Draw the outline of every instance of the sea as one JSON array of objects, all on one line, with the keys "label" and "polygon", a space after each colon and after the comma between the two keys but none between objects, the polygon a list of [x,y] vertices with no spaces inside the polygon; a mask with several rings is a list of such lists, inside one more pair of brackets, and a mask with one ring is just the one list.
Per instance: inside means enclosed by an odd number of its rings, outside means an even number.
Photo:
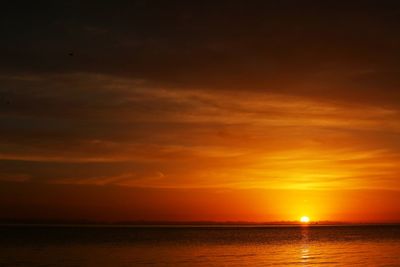
[{"label": "sea", "polygon": [[106,266],[120,267],[137,266],[365,266],[400,266],[400,225],[342,225],[274,226],[219,226],[54,226],[0,226],[0,267],[23,266],[43,267],[52,266],[66,267],[79,266],[101,267]]}]

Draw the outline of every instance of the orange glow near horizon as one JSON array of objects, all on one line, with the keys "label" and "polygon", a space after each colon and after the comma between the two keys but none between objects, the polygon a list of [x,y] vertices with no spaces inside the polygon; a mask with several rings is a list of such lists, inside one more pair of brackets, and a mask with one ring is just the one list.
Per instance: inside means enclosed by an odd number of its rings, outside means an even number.
[{"label": "orange glow near horizon", "polygon": [[[137,89],[130,91],[126,88],[135,88],[136,84],[132,81],[100,76],[65,76],[64,80],[82,80],[107,92],[111,88],[101,86],[118,84],[122,89],[114,110],[107,115],[104,129],[87,134],[82,131],[71,136],[79,139],[71,141],[73,149],[59,149],[60,145],[50,142],[43,149],[26,147],[24,139],[21,146],[0,153],[1,160],[20,164],[11,165],[3,177],[4,191],[0,196],[0,203],[12,203],[13,208],[7,208],[10,217],[36,217],[24,208],[34,201],[44,211],[51,210],[56,218],[61,217],[56,207],[61,206],[69,210],[69,217],[99,220],[206,221],[299,221],[299,214],[306,214],[315,221],[348,221],[353,222],[400,221],[400,207],[392,204],[400,202],[400,172],[397,134],[400,130],[396,110],[364,104],[332,102],[305,96],[288,96],[270,93],[248,92],[215,92],[196,90]],[[119,106],[126,99],[159,104],[161,111],[153,113]],[[53,199],[53,187],[60,191],[62,203]],[[29,195],[32,190],[30,198],[16,198],[12,195]],[[123,126],[109,128],[110,122]],[[174,108],[178,100],[182,111]],[[99,207],[114,207],[105,212]]]}]

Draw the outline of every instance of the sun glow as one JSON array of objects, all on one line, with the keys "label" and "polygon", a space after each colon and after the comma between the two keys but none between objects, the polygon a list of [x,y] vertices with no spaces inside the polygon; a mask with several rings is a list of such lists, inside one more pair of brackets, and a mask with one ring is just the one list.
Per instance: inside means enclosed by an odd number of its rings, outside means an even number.
[{"label": "sun glow", "polygon": [[309,223],[310,222],[310,218],[307,216],[303,216],[300,218],[300,222],[303,223]]}]

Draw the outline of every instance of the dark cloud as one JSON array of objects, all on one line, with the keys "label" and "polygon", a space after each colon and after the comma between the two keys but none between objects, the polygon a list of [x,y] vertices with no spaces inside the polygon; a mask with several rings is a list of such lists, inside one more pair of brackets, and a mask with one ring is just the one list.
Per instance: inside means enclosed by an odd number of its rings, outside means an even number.
[{"label": "dark cloud", "polygon": [[[336,80],[346,78],[348,74],[369,69],[382,74],[378,79],[386,79],[386,73],[400,70],[399,59],[400,37],[398,33],[400,6],[396,1],[319,1],[221,1],[217,3],[209,1],[194,2],[180,1],[133,1],[129,3],[84,3],[71,1],[67,3],[36,4],[32,6],[17,5],[3,10],[3,40],[0,47],[3,54],[0,68],[6,72],[91,72],[132,77],[167,86],[181,87],[258,89],[296,93],[296,84],[312,84],[316,74],[327,73],[321,79],[330,79],[329,74],[334,72]],[[316,88],[319,94],[336,88]],[[74,56],[67,56],[72,51]]]}]

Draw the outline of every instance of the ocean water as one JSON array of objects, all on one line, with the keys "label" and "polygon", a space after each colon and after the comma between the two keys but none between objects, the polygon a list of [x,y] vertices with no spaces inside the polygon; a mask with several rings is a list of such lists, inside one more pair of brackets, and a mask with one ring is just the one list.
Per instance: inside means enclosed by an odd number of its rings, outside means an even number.
[{"label": "ocean water", "polygon": [[16,227],[4,226],[0,227],[0,267],[14,266],[94,266],[98,267],[109,266],[272,266],[400,266],[400,226],[393,225],[369,226],[356,226],[333,226],[249,227],[150,227]]}]

